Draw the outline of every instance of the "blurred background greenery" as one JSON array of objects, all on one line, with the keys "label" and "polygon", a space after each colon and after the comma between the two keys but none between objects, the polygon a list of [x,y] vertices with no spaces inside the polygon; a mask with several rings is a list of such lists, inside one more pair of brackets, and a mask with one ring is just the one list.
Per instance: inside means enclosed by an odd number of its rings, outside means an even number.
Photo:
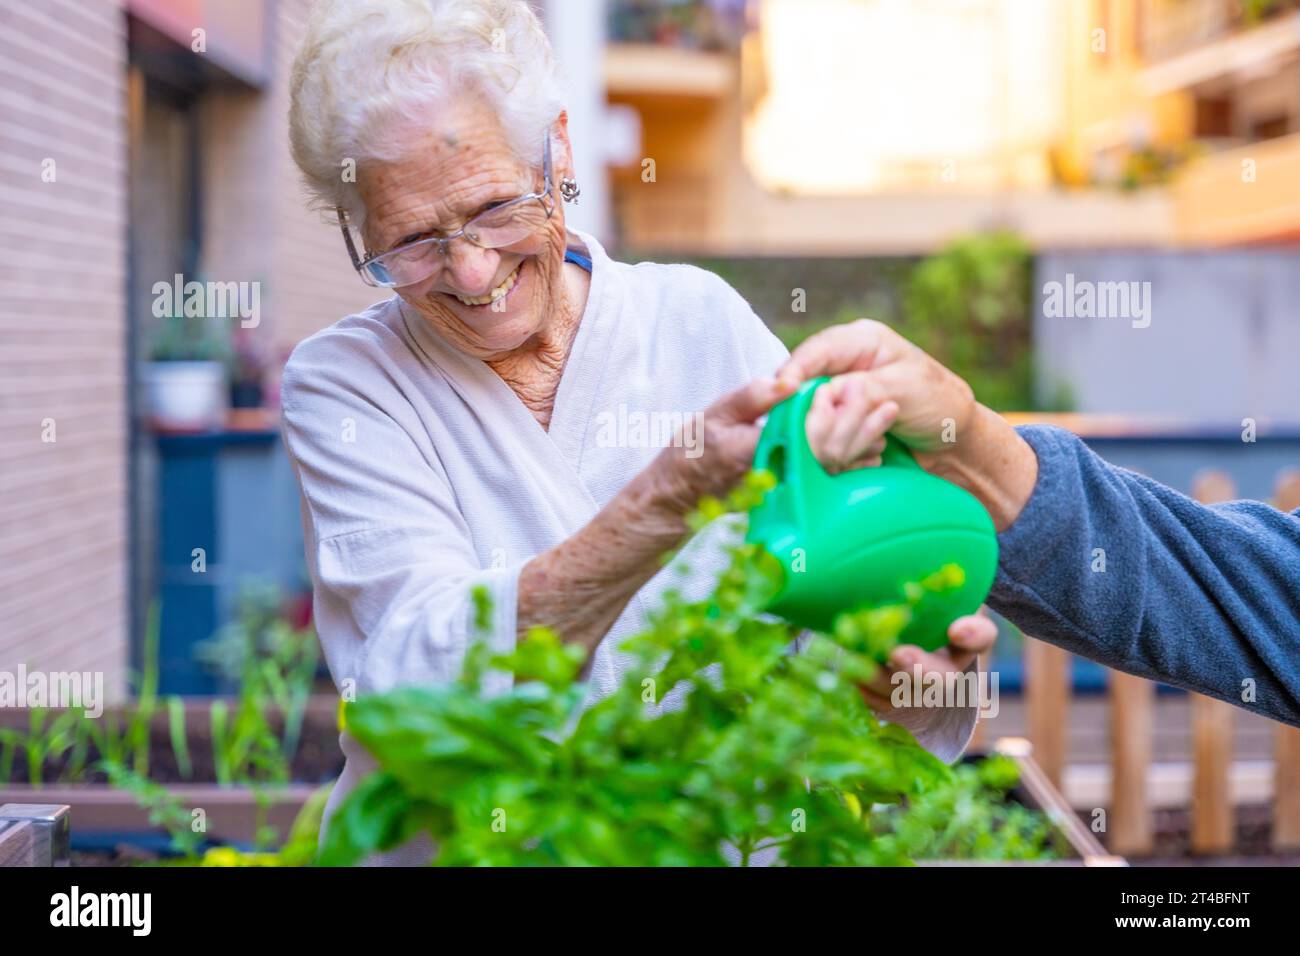
[{"label": "blurred background greenery", "polygon": [[[723,277],[741,293],[790,350],[809,336],[824,327],[866,317],[886,322],[968,380],[981,401],[998,410],[1069,410],[1069,390],[1059,387],[1044,400],[1036,399],[1032,331],[1032,252],[1027,244],[1013,232],[1000,231],[958,238],[930,257],[819,258],[785,257],[745,258],[702,257],[688,260]],[[628,259],[656,258],[632,252]],[[681,261],[680,257],[659,257],[666,261]]]}]

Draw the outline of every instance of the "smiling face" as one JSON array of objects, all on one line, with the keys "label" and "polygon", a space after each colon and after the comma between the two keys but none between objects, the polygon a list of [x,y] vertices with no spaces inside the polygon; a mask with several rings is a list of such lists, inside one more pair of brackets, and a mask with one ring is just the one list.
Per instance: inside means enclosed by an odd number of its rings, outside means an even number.
[{"label": "smiling face", "polygon": [[[524,163],[515,155],[493,110],[480,97],[462,96],[440,111],[432,129],[413,130],[405,158],[395,162],[371,162],[358,169],[357,187],[366,210],[364,235],[368,252],[376,254],[421,238],[452,233],[490,207],[543,188],[542,160],[543,142],[537,142],[536,156]],[[565,118],[562,114],[554,128],[552,190],[553,214],[537,232],[506,248],[482,249],[461,236],[449,246],[441,269],[421,283],[396,289],[397,293],[449,343],[475,357],[490,361],[528,347],[566,307],[563,265],[566,241],[563,209],[555,185],[572,171]]]}]

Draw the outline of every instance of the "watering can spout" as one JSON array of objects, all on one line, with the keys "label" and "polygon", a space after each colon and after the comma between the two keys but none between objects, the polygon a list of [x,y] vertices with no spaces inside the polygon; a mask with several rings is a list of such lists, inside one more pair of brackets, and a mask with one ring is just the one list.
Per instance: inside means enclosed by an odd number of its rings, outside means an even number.
[{"label": "watering can spout", "polygon": [[[760,505],[751,511],[747,541],[763,546],[783,566],[783,583],[767,609],[801,627],[828,632],[839,614],[864,607],[905,602],[911,605],[911,619],[899,639],[932,650],[944,644],[950,621],[979,609],[991,586],[997,567],[997,536],[991,518],[978,500],[962,489],[922,470],[905,446],[888,435],[881,465],[830,475],[817,460],[807,440],[805,422],[816,389],[829,380],[825,377],[805,382],[794,394],[771,410],[755,452],[754,467],[771,472],[776,481]],[[917,596],[916,584],[955,565],[962,573],[948,575],[946,587]]]}]

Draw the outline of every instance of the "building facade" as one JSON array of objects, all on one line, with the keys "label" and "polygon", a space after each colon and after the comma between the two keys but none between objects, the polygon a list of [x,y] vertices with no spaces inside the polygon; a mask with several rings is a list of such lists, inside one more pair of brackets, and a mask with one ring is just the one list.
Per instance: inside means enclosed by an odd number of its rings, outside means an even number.
[{"label": "building facade", "polygon": [[273,358],[307,335],[378,297],[348,269],[338,234],[306,210],[286,144],[287,71],[310,0],[0,0],[0,194],[5,212],[0,221],[0,668],[100,671],[111,696],[124,694],[132,662],[129,635],[140,633],[156,584],[150,571],[156,540],[156,454],[144,414],[138,367],[150,354],[152,285],[176,275],[260,283],[262,322],[252,332],[260,350]]}]

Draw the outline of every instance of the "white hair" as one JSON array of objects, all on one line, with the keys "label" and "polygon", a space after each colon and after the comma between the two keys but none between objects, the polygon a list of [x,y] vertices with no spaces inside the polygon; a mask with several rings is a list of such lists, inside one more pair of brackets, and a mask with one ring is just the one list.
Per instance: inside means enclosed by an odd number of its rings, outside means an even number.
[{"label": "white hair", "polygon": [[316,205],[328,211],[340,206],[357,226],[364,216],[353,177],[345,174],[367,160],[397,161],[410,152],[409,127],[402,119],[428,124],[435,117],[437,104],[459,93],[479,93],[495,108],[511,147],[521,162],[537,163],[547,130],[562,111],[561,81],[548,40],[535,13],[524,0],[318,0],[292,69],[290,119],[291,151]]}]

